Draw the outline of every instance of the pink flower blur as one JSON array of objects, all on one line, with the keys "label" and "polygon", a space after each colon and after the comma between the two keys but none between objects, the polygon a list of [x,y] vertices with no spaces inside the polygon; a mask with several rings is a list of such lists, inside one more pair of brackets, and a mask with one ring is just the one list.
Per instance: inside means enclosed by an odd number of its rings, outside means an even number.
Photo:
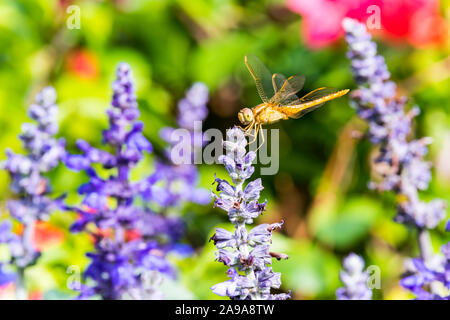
[{"label": "pink flower blur", "polygon": [[420,47],[442,43],[446,39],[447,29],[445,21],[439,14],[439,0],[287,0],[287,7],[292,11],[300,14],[303,18],[302,34],[308,46],[318,48],[329,45],[341,37],[343,33],[341,22],[344,17],[350,17],[366,23],[370,16],[374,17],[376,5],[379,9],[380,30],[371,30],[390,40],[397,41],[406,41],[415,46]]}]

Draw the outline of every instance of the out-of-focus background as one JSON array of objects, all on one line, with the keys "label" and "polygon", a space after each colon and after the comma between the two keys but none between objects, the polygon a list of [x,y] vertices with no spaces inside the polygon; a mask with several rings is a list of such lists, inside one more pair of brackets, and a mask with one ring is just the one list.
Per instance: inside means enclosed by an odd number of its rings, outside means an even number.
[{"label": "out-of-focus background", "polygon": [[[422,194],[424,199],[439,197],[450,201],[450,42],[448,30],[450,23],[450,0],[375,1],[243,0],[97,0],[74,1],[66,0],[0,0],[0,150],[11,149],[21,152],[18,136],[22,122],[27,122],[26,109],[37,91],[48,84],[57,89],[60,111],[60,136],[66,139],[69,150],[75,150],[75,139],[82,138],[99,147],[102,129],[107,126],[106,110],[111,98],[111,84],[117,64],[124,60],[132,66],[137,85],[137,94],[147,137],[160,149],[165,145],[157,133],[163,126],[174,126],[177,101],[194,82],[203,81],[210,89],[209,115],[203,128],[218,128],[223,131],[237,123],[237,113],[240,107],[258,105],[259,99],[254,84],[244,65],[244,55],[254,53],[274,72],[306,75],[305,91],[322,86],[355,89],[340,25],[343,15],[365,20],[369,15],[366,9],[373,3],[381,8],[381,29],[373,31],[379,49],[402,93],[409,96],[411,105],[417,104],[422,111],[415,123],[415,134],[434,138],[428,159],[434,164],[433,180],[428,190]],[[279,173],[262,177],[268,210],[256,223],[285,220],[284,229],[273,237],[273,250],[288,253],[289,261],[274,262],[273,269],[282,273],[282,291],[292,290],[294,299],[335,299],[334,291],[340,284],[338,275],[342,258],[351,251],[364,255],[367,264],[380,266],[382,279],[381,290],[374,290],[375,299],[407,299],[412,297],[398,285],[404,257],[417,255],[415,236],[404,227],[392,221],[395,211],[394,198],[367,190],[367,185],[371,178],[370,159],[373,150],[369,143],[352,138],[354,132],[364,130],[364,124],[357,119],[346,95],[298,120],[285,121],[272,126],[280,130]],[[225,212],[212,208],[212,204],[205,206],[191,205],[178,212],[187,222],[186,242],[196,249],[191,258],[173,260],[179,267],[178,280],[164,283],[167,298],[218,299],[208,287],[227,279],[225,265],[214,261],[214,246],[208,240],[217,225],[231,229]],[[84,254],[93,248],[90,238],[67,232],[76,215],[69,213],[57,213],[41,227],[37,244],[43,251],[43,258],[26,275],[33,297],[39,299],[70,298],[76,295],[67,288],[67,267],[74,264],[84,268],[88,261]],[[55,195],[69,193],[68,202],[77,203],[76,189],[87,177],[61,167],[51,174]],[[201,185],[210,190],[216,172],[220,178],[227,176],[220,165],[200,165]],[[6,216],[5,201],[10,195],[9,178],[5,172],[0,172],[0,208],[2,216]],[[66,12],[72,4],[80,9],[80,29],[68,29],[67,22],[75,11]],[[431,235],[436,250],[449,238],[441,226]],[[153,159],[150,155],[146,161],[150,173]],[[9,288],[0,288],[6,295]]]}]

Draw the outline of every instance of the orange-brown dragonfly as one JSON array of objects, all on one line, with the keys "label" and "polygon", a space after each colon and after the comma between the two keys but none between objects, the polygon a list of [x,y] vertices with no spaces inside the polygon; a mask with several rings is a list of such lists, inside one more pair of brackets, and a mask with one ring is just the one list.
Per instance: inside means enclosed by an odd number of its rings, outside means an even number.
[{"label": "orange-brown dragonfly", "polygon": [[[302,89],[306,78],[302,75],[295,75],[288,78],[278,73],[272,75],[262,62],[255,56],[249,55],[245,57],[245,63],[256,84],[258,93],[263,102],[252,108],[243,108],[238,114],[239,121],[244,125],[243,131],[248,135],[253,137],[252,144],[257,138],[258,132],[261,132],[262,144],[264,143],[264,135],[261,129],[262,125],[274,123],[281,120],[286,120],[290,118],[297,119],[309,112],[314,110],[328,101],[342,96],[350,91],[347,89],[338,91],[337,89],[322,87],[314,90],[299,98],[296,94]],[[254,134],[251,133],[254,128]]]}]

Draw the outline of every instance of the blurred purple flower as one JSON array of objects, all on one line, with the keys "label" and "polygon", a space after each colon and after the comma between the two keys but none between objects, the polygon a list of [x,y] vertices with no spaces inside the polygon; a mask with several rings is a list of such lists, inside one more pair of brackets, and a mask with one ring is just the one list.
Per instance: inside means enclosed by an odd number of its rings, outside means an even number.
[{"label": "blurred purple flower", "polygon": [[7,205],[12,219],[17,221],[23,225],[23,233],[19,236],[12,232],[12,224],[7,221],[0,224],[0,242],[8,244],[11,255],[10,265],[15,266],[19,279],[20,284],[16,286],[18,290],[18,299],[27,298],[26,291],[22,286],[22,278],[26,268],[36,263],[40,255],[33,241],[36,222],[48,219],[51,213],[62,208],[62,197],[54,199],[50,197],[51,190],[50,181],[43,175],[56,167],[60,162],[65,152],[65,142],[62,138],[58,140],[53,137],[58,131],[57,118],[56,91],[51,87],[46,87],[35,96],[35,103],[28,108],[28,116],[36,122],[22,124],[22,132],[19,136],[25,150],[25,155],[15,154],[10,150],[6,150],[7,160],[2,163],[1,167],[8,172],[11,178],[10,188],[17,195],[16,199],[8,201]]},{"label": "blurred purple flower", "polygon": [[338,300],[372,300],[372,290],[369,289],[367,285],[367,281],[369,277],[368,273],[364,269],[364,262],[363,258],[353,252],[344,259],[343,264],[344,270],[340,272],[340,278],[344,286],[336,290],[336,295]]},{"label": "blurred purple flower", "polygon": [[[426,261],[420,258],[416,258],[408,260],[406,266],[407,271],[406,272],[400,283],[403,287],[409,290],[416,295],[417,299],[422,300],[450,300],[450,242],[440,248],[443,256],[434,256],[433,258]],[[430,287],[435,287],[437,290],[431,290],[431,292],[426,289]],[[439,289],[439,282],[443,286]]]},{"label": "blurred purple flower", "polygon": [[[155,173],[150,178],[151,182],[143,191],[147,198],[153,197],[162,207],[172,206],[179,206],[186,202],[192,202],[200,204],[207,204],[211,201],[209,191],[198,187],[199,176],[197,167],[193,163],[195,153],[200,152],[203,145],[203,133],[196,131],[195,124],[204,121],[208,113],[207,105],[209,98],[208,88],[203,83],[197,82],[186,92],[186,96],[178,102],[178,110],[177,123],[180,128],[172,128],[168,127],[164,128],[160,131],[160,136],[170,145],[165,153],[166,159],[157,159]],[[185,157],[191,159],[190,163],[177,164],[172,158],[172,150],[180,141],[173,141],[172,134],[178,129],[187,130],[190,137],[190,141],[182,141],[189,144],[183,150],[190,150],[190,154]]]},{"label": "blurred purple flower", "polygon": [[266,299],[278,299],[282,300],[290,298],[290,294],[271,294],[271,288],[277,289],[281,286],[280,273],[273,272],[271,266],[273,256],[277,259],[287,259],[288,255],[270,252],[271,236],[274,230],[281,228],[282,223],[257,225],[247,233],[246,224],[250,224],[265,210],[266,202],[262,203],[257,202],[263,189],[260,178],[250,183],[244,188],[244,184],[254,171],[252,163],[256,156],[254,152],[246,153],[247,141],[242,131],[236,127],[227,131],[227,140],[223,143],[227,153],[219,158],[220,163],[224,164],[232,181],[232,186],[228,181],[215,178],[217,194],[213,194],[215,206],[227,211],[230,221],[236,226],[233,233],[221,228],[216,228],[215,233],[211,238],[217,248],[216,255],[216,260],[229,267],[228,274],[231,279],[215,285],[211,289],[215,294],[241,300]]},{"label": "blurred purple flower", "polygon": [[[66,165],[75,170],[86,170],[90,180],[79,187],[78,192],[85,196],[81,207],[71,208],[79,214],[79,218],[71,227],[72,231],[78,232],[83,231],[91,234],[95,240],[95,251],[87,255],[92,261],[83,274],[88,284],[82,286],[80,298],[87,298],[97,294],[104,299],[121,299],[129,297],[135,299],[149,299],[160,298],[161,294],[145,280],[147,274],[154,272],[174,276],[176,271],[166,259],[166,255],[177,247],[177,243],[183,233],[183,225],[179,219],[162,216],[143,206],[136,205],[136,201],[155,181],[148,177],[136,182],[131,181],[130,172],[143,158],[145,152],[152,152],[152,146],[142,133],[143,124],[137,120],[139,113],[131,71],[128,64],[123,63],[118,66],[116,80],[113,84],[112,108],[107,111],[110,127],[103,132],[103,144],[110,146],[114,153],[106,152],[93,147],[83,140],[77,141],[77,146],[83,153],[79,155],[66,154],[65,161]],[[112,169],[111,174],[106,178],[100,177],[91,165],[100,163],[104,169]],[[152,200],[156,200],[155,195],[150,195]]]},{"label": "blurred purple flower", "polygon": [[446,217],[445,202],[441,200],[435,200],[427,204],[419,200],[418,191],[427,189],[431,176],[430,169],[431,165],[423,160],[427,152],[427,145],[432,142],[430,138],[408,141],[407,137],[411,130],[411,121],[420,112],[417,107],[406,113],[404,107],[406,102],[406,98],[395,98],[396,88],[395,83],[389,80],[390,75],[385,64],[383,57],[377,55],[376,44],[371,41],[371,36],[366,30],[364,25],[354,20],[346,18],[343,23],[349,48],[348,56],[351,60],[354,75],[359,87],[353,94],[355,108],[359,116],[369,123],[368,139],[374,144],[380,145],[380,152],[374,162],[375,171],[382,176],[382,181],[378,183],[371,183],[371,187],[383,191],[393,191],[403,196],[405,200],[400,202],[397,220],[406,223],[411,223],[420,228],[433,228]]},{"label": "blurred purple flower", "polygon": [[9,283],[14,282],[16,278],[16,275],[13,273],[5,271],[3,267],[3,264],[0,264],[0,286],[2,286]]},{"label": "blurred purple flower", "polygon": [[[351,61],[354,77],[359,86],[353,93],[353,103],[359,116],[369,124],[368,139],[374,144],[379,146],[379,153],[374,162],[374,169],[381,177],[381,181],[377,183],[372,182],[369,187],[383,191],[394,191],[397,195],[397,209],[396,221],[417,229],[422,261],[418,259],[414,265],[419,266],[419,261],[425,266],[433,259],[432,247],[428,234],[428,229],[434,229],[446,216],[446,204],[443,200],[435,199],[427,203],[419,199],[419,190],[426,190],[431,179],[431,164],[423,160],[427,152],[427,145],[431,143],[431,138],[425,138],[409,141],[408,136],[411,131],[411,125],[413,118],[419,114],[420,110],[416,106],[406,113],[405,109],[406,97],[396,98],[396,84],[389,80],[390,76],[383,57],[377,55],[376,45],[372,40],[364,25],[355,20],[346,18],[343,22],[343,27],[346,33],[346,39],[349,46],[348,56]],[[418,285],[411,285],[412,282],[419,283],[427,282],[431,277],[431,273],[425,273],[425,268],[421,267],[417,269],[422,277],[406,278],[401,281],[405,288],[410,288],[420,300],[428,295],[415,289]],[[436,292],[428,293],[429,296],[437,297]],[[436,291],[433,285],[430,291]]]},{"label": "blurred purple flower", "polygon": [[208,114],[208,110],[206,106],[209,100],[209,91],[206,85],[197,81],[186,93],[186,96],[178,102],[178,113],[177,122],[180,128],[184,128],[193,131],[194,129],[194,121],[204,121]]}]

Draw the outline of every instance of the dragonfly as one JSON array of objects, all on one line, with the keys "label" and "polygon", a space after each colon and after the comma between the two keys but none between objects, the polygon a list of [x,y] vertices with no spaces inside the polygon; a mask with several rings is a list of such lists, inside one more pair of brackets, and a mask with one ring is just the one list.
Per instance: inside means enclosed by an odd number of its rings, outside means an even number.
[{"label": "dragonfly", "polygon": [[264,135],[262,130],[262,126],[291,118],[297,119],[321,106],[326,102],[340,97],[348,93],[350,89],[341,90],[337,90],[333,88],[322,87],[314,90],[300,97],[296,94],[302,89],[305,82],[305,76],[301,75],[295,75],[288,78],[279,73],[272,74],[260,60],[255,55],[247,55],[245,58],[245,63],[249,71],[255,82],[258,93],[262,101],[262,103],[252,108],[242,108],[238,114],[238,120],[246,127],[241,127],[245,134],[254,138],[250,144],[256,141],[259,132],[261,132],[262,143],[258,148],[264,143]]}]

